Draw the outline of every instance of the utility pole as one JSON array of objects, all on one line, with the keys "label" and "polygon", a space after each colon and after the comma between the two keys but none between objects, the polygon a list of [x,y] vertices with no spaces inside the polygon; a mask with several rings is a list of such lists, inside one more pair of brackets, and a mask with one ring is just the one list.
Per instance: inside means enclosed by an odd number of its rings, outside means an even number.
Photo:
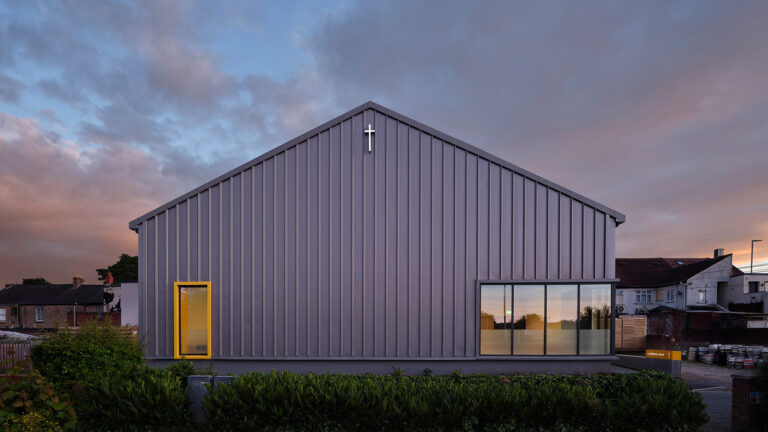
[{"label": "utility pole", "polygon": [[754,240],[754,238],[751,242],[751,250],[750,269],[750,273],[754,272],[753,271],[753,265],[754,247],[754,243],[756,242],[760,242],[763,240]]}]

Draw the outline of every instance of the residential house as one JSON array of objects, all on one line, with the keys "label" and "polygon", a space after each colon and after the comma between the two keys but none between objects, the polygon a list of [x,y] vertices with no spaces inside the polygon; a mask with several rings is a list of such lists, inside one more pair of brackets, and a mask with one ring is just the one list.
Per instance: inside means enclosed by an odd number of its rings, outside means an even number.
[{"label": "residential house", "polygon": [[104,285],[83,285],[84,279],[79,276],[74,276],[72,284],[27,285],[19,284],[6,285],[0,292],[0,328],[7,329],[47,329],[71,325],[77,321],[76,314],[81,313],[85,314],[104,312]]},{"label": "residential house", "polygon": [[726,289],[730,282],[732,269],[732,255],[723,253],[723,249],[716,249],[713,258],[616,258],[616,275],[618,279],[616,294],[616,309],[618,314],[645,314],[652,309],[661,306],[679,310],[718,304],[718,293]]},{"label": "residential house", "polygon": [[759,312],[768,314],[768,296],[765,289],[768,288],[768,273],[746,273],[735,267],[734,266],[728,286],[718,292],[718,303],[734,311]]},{"label": "residential house", "polygon": [[484,151],[370,101],[258,157],[128,223],[138,234],[139,276],[139,331],[147,337],[146,358],[157,366],[183,357],[211,365],[221,373],[281,369],[303,372],[391,373],[393,367],[417,374],[428,368],[436,373],[463,372],[511,373],[522,371],[594,372],[611,370],[612,347],[615,228],[625,220],[624,215]]}]

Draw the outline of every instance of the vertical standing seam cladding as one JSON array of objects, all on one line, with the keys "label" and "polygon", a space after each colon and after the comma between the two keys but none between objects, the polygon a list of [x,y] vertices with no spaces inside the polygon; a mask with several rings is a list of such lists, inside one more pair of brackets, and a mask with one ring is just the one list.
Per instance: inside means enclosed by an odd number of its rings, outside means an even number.
[{"label": "vertical standing seam cladding", "polygon": [[[131,223],[139,238],[140,329],[146,334],[148,357],[173,356],[173,281],[211,281],[213,293],[213,358],[283,359],[290,358],[473,358],[477,351],[475,284],[477,280],[614,279],[615,228],[624,216],[522,171],[515,170],[494,158],[378,106],[368,104],[292,145],[278,150]],[[368,154],[364,130],[369,123],[375,128],[373,152]]]}]

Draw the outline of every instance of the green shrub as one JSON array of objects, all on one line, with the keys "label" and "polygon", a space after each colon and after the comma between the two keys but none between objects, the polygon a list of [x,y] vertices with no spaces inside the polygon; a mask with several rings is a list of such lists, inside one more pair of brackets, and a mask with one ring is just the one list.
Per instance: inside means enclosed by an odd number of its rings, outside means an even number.
[{"label": "green shrub", "polygon": [[211,426],[217,430],[493,430],[561,430],[576,431],[599,430],[697,430],[707,421],[700,395],[689,391],[682,382],[658,371],[630,375],[574,376],[461,376],[389,376],[299,375],[287,373],[253,373],[236,377],[231,385],[211,389],[205,401],[205,407]]},{"label": "green shrub", "polygon": [[161,431],[190,430],[189,416],[185,379],[166,369],[155,369],[144,366],[129,377],[120,377],[99,382],[91,382],[81,391],[82,399],[76,406],[80,420],[79,426],[81,430],[94,431]]},{"label": "green shrub", "polygon": [[215,375],[211,366],[204,368],[195,368],[193,362],[182,358],[182,359],[171,364],[164,369],[167,372],[183,381],[184,385],[186,385],[186,378],[191,375]]},{"label": "green shrub", "polygon": [[10,377],[0,379],[0,425],[5,431],[26,430],[73,430],[76,423],[76,414],[66,394],[58,394],[52,384],[36,371],[32,369],[16,368],[9,370]]},{"label": "green shrub", "polygon": [[34,365],[46,378],[57,384],[70,385],[77,383],[83,384],[104,379],[130,375],[143,365],[142,350],[138,338],[120,328],[107,323],[100,323],[93,320],[86,323],[76,332],[62,331],[49,336],[45,341],[31,348],[31,358]]}]

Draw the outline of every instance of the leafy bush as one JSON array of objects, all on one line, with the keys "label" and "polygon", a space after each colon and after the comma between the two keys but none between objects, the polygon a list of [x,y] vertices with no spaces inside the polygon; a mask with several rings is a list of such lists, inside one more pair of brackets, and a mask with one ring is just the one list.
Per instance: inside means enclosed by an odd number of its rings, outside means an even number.
[{"label": "leafy bush", "polygon": [[76,408],[81,421],[78,426],[83,430],[92,431],[161,431],[190,430],[190,417],[187,405],[187,392],[184,378],[174,374],[170,369],[154,369],[146,366],[136,371],[131,377],[123,377],[90,383],[84,389],[82,402],[78,402]]},{"label": "leafy bush", "polygon": [[653,430],[697,431],[707,420],[700,395],[689,391],[682,382],[660,372],[644,372],[630,375],[576,376],[462,376],[458,374],[438,377],[390,376],[299,375],[287,373],[252,373],[235,378],[231,386],[212,387],[204,403],[210,423],[217,430],[538,430]]},{"label": "leafy bush", "polygon": [[164,371],[144,366],[141,344],[136,336],[110,324],[89,321],[76,332],[58,332],[32,348],[31,359],[45,376],[72,394],[75,401],[74,407],[80,420],[77,426],[80,430],[95,431],[108,431],[187,430],[189,425],[189,413],[187,407],[186,376],[195,372],[191,362],[185,361],[175,363]]},{"label": "leafy bush", "polygon": [[182,380],[186,387],[186,378],[191,375],[215,375],[211,365],[203,369],[194,367],[194,364],[190,361],[182,358],[181,360],[174,362],[165,368],[164,370],[173,376]]},{"label": "leafy bush", "polygon": [[49,382],[35,370],[16,368],[8,372],[15,374],[0,380],[0,426],[6,431],[23,430],[73,430],[76,423],[76,414],[66,394],[57,394],[52,383]]},{"label": "leafy bush", "polygon": [[62,331],[50,336],[43,342],[31,348],[31,358],[34,365],[46,378],[57,384],[70,385],[76,383],[84,383],[110,378],[129,376],[143,365],[141,346],[137,337],[107,322],[102,323],[92,320],[84,324],[77,332]]}]

